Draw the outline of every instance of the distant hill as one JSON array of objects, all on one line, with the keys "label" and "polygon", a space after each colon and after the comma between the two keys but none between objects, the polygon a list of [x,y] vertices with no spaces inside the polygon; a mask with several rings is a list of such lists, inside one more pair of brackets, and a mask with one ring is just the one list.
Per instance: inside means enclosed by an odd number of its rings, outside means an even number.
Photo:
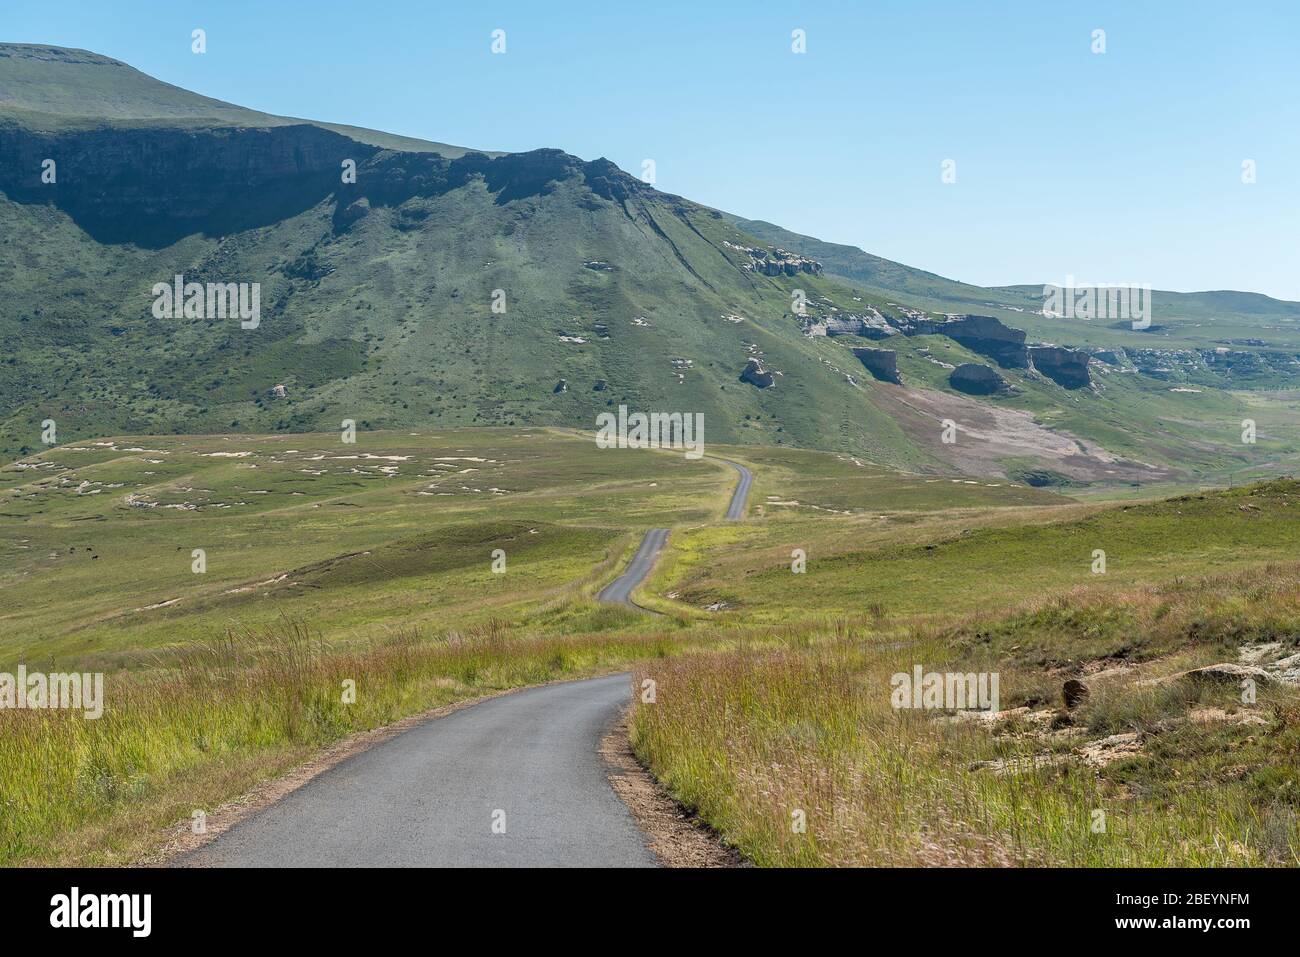
[{"label": "distant hill", "polygon": [[[769,223],[728,215],[728,219],[744,231],[763,240],[822,260],[828,272],[884,293],[902,294],[924,302],[931,308],[953,311],[992,310],[995,314],[1047,336],[1060,335],[1061,325],[1036,314],[1042,308],[1044,285],[1066,282],[1066,277],[1052,277],[1043,283],[997,287],[982,287],[951,280],[935,274],[887,260],[851,246],[829,243]],[[1300,303],[1276,299],[1257,293],[1230,291],[1183,293],[1153,290],[1153,306],[1157,322],[1180,324],[1189,320],[1217,319],[1237,328],[1238,334],[1249,336],[1251,327],[1273,332],[1269,338],[1279,345],[1300,346]],[[1111,328],[1099,323],[1091,327],[1073,327],[1067,337],[1082,345],[1151,344],[1129,330]]]}]

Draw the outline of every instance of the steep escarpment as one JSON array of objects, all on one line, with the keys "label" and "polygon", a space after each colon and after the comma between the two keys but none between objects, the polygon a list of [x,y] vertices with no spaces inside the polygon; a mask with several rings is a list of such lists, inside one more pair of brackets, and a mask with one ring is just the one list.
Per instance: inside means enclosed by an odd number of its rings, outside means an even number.
[{"label": "steep escarpment", "polygon": [[[131,432],[333,430],[347,417],[363,428],[532,423],[586,427],[610,405],[701,412],[715,441],[744,440],[824,446],[839,442],[885,461],[924,462],[864,394],[806,352],[798,331],[782,321],[791,281],[823,294],[816,262],[760,246],[714,212],[646,185],[605,160],[586,161],[554,149],[500,155],[378,148],[315,124],[226,125],[215,123],[24,124],[11,108],[0,121],[0,190],[0,270],[7,296],[0,318],[0,403],[11,412],[0,434],[0,448],[13,456],[37,445],[44,420],[55,419],[61,440]],[[172,286],[179,275],[184,282],[258,289],[261,313],[254,324],[203,311],[155,313],[153,289]],[[742,384],[735,376],[752,356],[756,367]]]},{"label": "steep escarpment", "polygon": [[1027,368],[1028,356],[1025,345],[1026,333],[1022,330],[1009,327],[994,317],[978,315],[958,315],[936,319],[911,311],[905,311],[898,323],[905,335],[945,335],[974,352],[989,358],[1006,368]]},{"label": "steep escarpment", "polygon": [[45,132],[3,121],[0,125],[0,190],[18,202],[53,204],[99,241],[161,248],[191,234],[224,235],[264,226],[298,214],[330,196],[340,201],[339,222],[344,226],[364,213],[355,204],[395,206],[413,198],[439,196],[480,178],[499,204],[543,194],[557,181],[580,178],[606,198],[626,198],[641,186],[630,176],[611,170],[607,161],[586,163],[560,150],[547,149],[493,157],[472,151],[453,159],[434,153],[382,150],[313,125],[261,127],[155,128],[131,129],[116,127]]},{"label": "steep escarpment", "polygon": [[1089,385],[1091,381],[1088,368],[1089,354],[1083,351],[1053,346],[1032,346],[1028,351],[1030,361],[1035,369],[1066,389],[1078,389]]},{"label": "steep escarpment", "polygon": [[28,130],[11,122],[0,124],[0,190],[19,203],[50,204],[67,213],[77,224],[99,242],[161,247],[195,232],[219,235],[257,228],[300,213],[322,199],[341,183],[343,160],[367,161],[377,150],[315,126],[186,129],[164,128],[125,129],[117,127],[51,132]]}]

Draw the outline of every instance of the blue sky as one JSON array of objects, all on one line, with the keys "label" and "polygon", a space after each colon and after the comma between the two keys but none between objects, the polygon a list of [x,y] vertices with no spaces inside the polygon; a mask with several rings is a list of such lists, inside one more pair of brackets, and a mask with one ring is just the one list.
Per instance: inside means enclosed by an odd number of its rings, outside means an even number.
[{"label": "blue sky", "polygon": [[[743,216],[762,219],[972,283],[1135,282],[1176,290],[1236,288],[1300,301],[1300,5],[1293,2],[947,2],[616,2],[521,2],[189,0],[7,0],[0,9],[0,39],[82,47],[116,57],[170,83],[264,111],[348,123],[484,149],[559,147],[588,159],[605,156],[638,175],[644,159],[655,160],[658,187]],[[189,51],[194,27],[208,31],[208,53]],[[806,30],[807,54],[791,53],[791,30]],[[492,55],[490,33],[506,30],[507,54]],[[1091,53],[1093,30],[1106,30],[1106,53]],[[1245,159],[1256,161],[1257,183],[1241,183]],[[945,159],[956,160],[956,183],[940,181]]]}]

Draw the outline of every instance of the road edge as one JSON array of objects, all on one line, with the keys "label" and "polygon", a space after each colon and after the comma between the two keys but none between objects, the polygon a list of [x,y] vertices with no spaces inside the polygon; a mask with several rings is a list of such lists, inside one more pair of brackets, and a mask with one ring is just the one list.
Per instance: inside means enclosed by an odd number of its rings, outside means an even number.
[{"label": "road edge", "polygon": [[600,740],[598,750],[605,762],[609,786],[624,804],[641,833],[645,845],[664,868],[728,868],[752,866],[714,830],[695,813],[672,797],[636,757],[628,735],[630,708],[625,708]]},{"label": "road edge", "polygon": [[289,796],[322,774],[349,759],[420,725],[492,699],[544,686],[603,677],[624,672],[617,670],[576,678],[572,677],[509,688],[470,697],[422,711],[386,725],[354,733],[326,747],[304,762],[282,773],[273,775],[242,794],[207,813],[204,834],[193,834],[190,820],[183,819],[163,830],[165,837],[154,849],[126,866],[133,867],[187,867],[181,858],[213,842],[232,828]]}]

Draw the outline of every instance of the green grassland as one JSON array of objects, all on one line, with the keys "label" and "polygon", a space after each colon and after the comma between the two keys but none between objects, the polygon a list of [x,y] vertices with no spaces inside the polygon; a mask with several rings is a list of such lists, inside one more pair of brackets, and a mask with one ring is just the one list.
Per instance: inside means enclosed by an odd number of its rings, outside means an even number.
[{"label": "green grassland", "polygon": [[[59,446],[0,472],[1,581],[0,658],[116,661],[118,654],[160,649],[218,636],[230,627],[258,629],[283,616],[308,619],[338,642],[366,627],[411,627],[452,620],[463,627],[494,617],[512,618],[558,597],[580,593],[579,585],[619,558],[644,528],[681,521],[706,521],[725,505],[726,471],[718,464],[677,455],[598,449],[592,440],[538,430],[465,430],[428,434],[358,432],[355,445],[335,435],[172,437],[103,440]],[[492,573],[492,552],[506,552],[506,573]],[[206,572],[191,571],[195,548],[206,551]],[[554,608],[538,621],[568,613]]]},{"label": "green grassland", "polygon": [[[1079,505],[1056,497],[968,509],[959,497],[922,503],[898,495],[898,478],[864,471],[857,488],[875,488],[873,508],[837,483],[783,469],[777,452],[757,501],[772,493],[824,508],[771,507],[743,527],[686,529],[652,583],[660,609],[689,608],[695,620],[739,636],[740,646],[645,664],[636,677],[656,681],[657,703],[635,705],[631,731],[636,751],[660,780],[746,856],[763,866],[1294,866],[1300,863],[1300,689],[1259,677],[1258,697],[1248,697],[1237,679],[1193,680],[1187,670],[1224,663],[1287,658],[1300,653],[1300,483],[1290,479],[1140,502]],[[954,713],[892,709],[891,676],[919,664],[928,671],[999,672],[1003,711],[996,720],[962,720]],[[1077,709],[1062,707],[1062,681],[1082,678],[1092,693]],[[807,572],[791,571],[792,548],[807,551]],[[1094,572],[1097,548],[1107,551],[1105,573]]]},{"label": "green grassland", "polygon": [[[701,206],[555,150],[505,156],[259,113],[183,91],[86,52],[0,45],[0,140],[28,156],[60,155],[59,189],[41,192],[28,169],[0,173],[0,667],[104,671],[109,695],[100,721],[57,712],[0,710],[0,863],[130,863],[147,859],[192,810],[228,802],[349,736],[436,707],[534,683],[636,668],[661,683],[658,704],[633,711],[636,752],[672,793],[757,864],[1296,864],[1300,850],[1300,708],[1294,683],[1269,678],[1251,703],[1231,684],[1187,680],[1188,669],[1256,658],[1272,665],[1300,651],[1300,483],[1300,395],[1283,369],[1230,379],[1205,371],[1162,378],[1092,362],[1093,386],[1070,391],[1032,370],[999,369],[1010,389],[978,400],[952,390],[948,367],[989,360],[944,336],[808,337],[792,303],[802,293],[816,315],[978,312],[1062,345],[1204,350],[1225,344],[1300,349],[1300,306],[1242,293],[1156,294],[1152,329],[1044,318],[1033,286],[985,290]],[[985,721],[891,709],[888,678],[915,665],[1002,673],[1005,715]],[[587,429],[615,407],[704,414],[706,455],[597,449]],[[152,316],[151,287],[181,272],[192,280],[260,282],[262,323]],[[651,526],[671,529],[669,545],[636,599],[658,617],[595,602]],[[744,249],[781,246],[822,260],[824,273],[763,276]],[[724,458],[750,466],[756,479],[744,521],[722,521],[736,475]],[[902,385],[876,381],[849,347],[896,349]],[[1087,681],[1092,694],[1077,708],[1059,707],[1064,679]],[[776,375],[769,389],[738,380],[750,357]],[[143,171],[100,162],[139,149],[153,164]],[[358,182],[339,183],[336,158],[356,155]],[[325,158],[311,176],[281,174],[310,157]],[[962,429],[954,446],[938,438],[945,417]],[[337,694],[346,679],[362,691],[354,704]],[[791,811],[807,812],[808,831],[791,831]],[[1243,419],[1257,422],[1257,442],[1241,441]],[[356,443],[341,440],[342,420],[356,420]],[[1088,827],[1097,809],[1110,815],[1106,832]]]},{"label": "green grassland", "polygon": [[[1295,645],[1300,486],[1289,480],[1152,501],[1084,503],[1056,491],[999,480],[893,470],[852,455],[777,447],[713,446],[701,461],[677,453],[598,449],[588,434],[554,430],[502,428],[358,433],[353,445],[335,433],[124,437],[58,445],[0,470],[0,663],[106,671],[107,710],[100,722],[48,711],[0,713],[0,779],[6,798],[0,857],[7,862],[124,863],[147,857],[194,807],[212,807],[301,762],[342,737],[444,704],[540,681],[638,668],[664,682],[658,710],[633,716],[637,751],[671,790],[759,864],[929,863],[1294,863],[1296,767],[1289,753],[1296,692],[1272,683],[1248,709],[1233,704],[1229,690],[1151,690],[1143,681],[1234,657],[1248,641]],[[1003,672],[1009,728],[1050,706],[1062,678],[1110,661],[1128,670],[1049,736],[896,714],[870,690],[912,662]],[[593,601],[652,526],[671,528],[670,546],[637,600],[666,614],[655,618]],[[1143,747],[1095,771],[1075,753],[1097,737],[1138,733]],[[756,479],[745,521],[720,521],[736,476],[721,457],[748,464]],[[1109,844],[1075,830],[1097,805],[1116,815]],[[787,836],[788,804],[810,810],[814,840]],[[1031,775],[963,769],[999,763],[1043,765]],[[357,706],[342,703],[333,689],[349,678],[365,690]],[[1107,550],[1106,574],[1092,574],[1093,548]],[[507,573],[491,573],[493,549],[506,551]],[[192,572],[192,548],[206,550],[207,572]],[[807,571],[791,572],[793,549],[807,552]],[[1189,796],[1173,783],[1181,777],[1205,784]],[[1188,715],[1225,714],[1210,725]]]}]

